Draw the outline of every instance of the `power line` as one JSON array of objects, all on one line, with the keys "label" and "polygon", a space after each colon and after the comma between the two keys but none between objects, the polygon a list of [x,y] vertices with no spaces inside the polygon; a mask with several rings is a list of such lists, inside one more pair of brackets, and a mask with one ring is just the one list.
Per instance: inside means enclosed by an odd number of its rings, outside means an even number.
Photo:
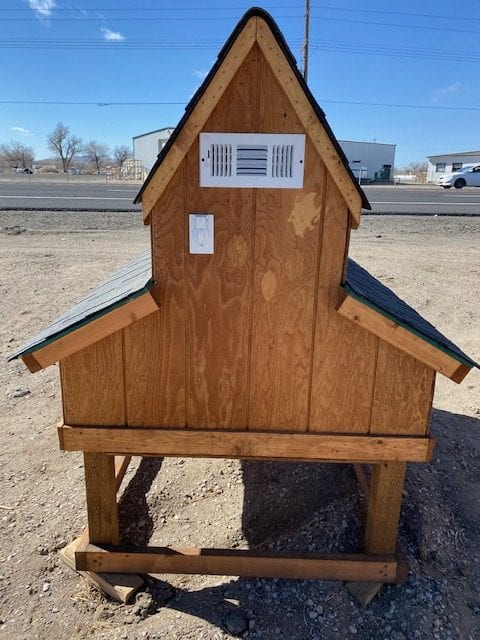
[{"label": "power line", "polygon": [[[86,101],[54,101],[32,100],[0,100],[0,104],[23,105],[57,105],[105,107],[110,106],[164,106],[168,105],[183,106],[187,105],[185,101],[177,102],[156,101],[148,102],[143,101],[128,102],[106,101],[84,102]],[[480,111],[480,107],[471,106],[459,107],[454,107],[435,105],[427,105],[396,103],[373,102],[359,101],[352,101],[325,99],[319,99],[320,104],[336,104],[358,106],[397,108],[433,110],[460,111]]]},{"label": "power line", "polygon": [[480,22],[480,18],[477,18],[469,16],[463,17],[459,16],[422,13],[396,11],[378,10],[358,8],[352,7],[348,8],[328,6],[328,5],[315,4],[311,7],[318,9],[322,9],[343,12],[368,13],[372,14],[389,15],[426,18],[433,19],[445,19],[450,20],[475,21]]},{"label": "power line", "polygon": [[452,28],[418,25],[411,25],[394,23],[370,21],[342,18],[337,18],[322,16],[323,17],[313,16],[312,19],[316,20],[351,23],[356,24],[363,24],[371,26],[386,26],[411,29],[416,29],[457,33],[480,34],[480,31],[476,30],[472,30]]}]

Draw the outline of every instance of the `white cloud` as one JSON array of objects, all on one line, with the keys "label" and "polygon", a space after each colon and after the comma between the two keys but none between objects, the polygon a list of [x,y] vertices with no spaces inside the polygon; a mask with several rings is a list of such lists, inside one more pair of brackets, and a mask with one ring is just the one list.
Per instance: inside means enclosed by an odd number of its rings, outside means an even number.
[{"label": "white cloud", "polygon": [[14,132],[19,133],[23,135],[28,137],[34,135],[31,131],[25,128],[17,126],[12,126],[14,127],[10,127],[10,130]]},{"label": "white cloud", "polygon": [[56,0],[26,0],[29,6],[38,18],[48,18],[56,7]]},{"label": "white cloud", "polygon": [[203,81],[208,74],[208,71],[203,69],[196,69],[193,71],[193,75],[197,78]]},{"label": "white cloud", "polygon": [[113,31],[109,29],[103,27],[102,26],[101,31],[105,40],[110,41],[123,41],[126,39],[124,35],[119,32]]},{"label": "white cloud", "polygon": [[462,91],[465,89],[461,82],[457,82],[449,85],[445,87],[437,89],[433,93],[433,100],[436,101],[441,97],[448,94],[455,93]]}]

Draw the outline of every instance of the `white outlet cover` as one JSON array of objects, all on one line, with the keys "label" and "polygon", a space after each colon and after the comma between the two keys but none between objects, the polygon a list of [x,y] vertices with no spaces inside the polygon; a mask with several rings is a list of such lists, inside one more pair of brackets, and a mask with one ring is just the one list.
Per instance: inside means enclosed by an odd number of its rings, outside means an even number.
[{"label": "white outlet cover", "polygon": [[189,213],[189,254],[214,254],[214,215],[205,213]]}]

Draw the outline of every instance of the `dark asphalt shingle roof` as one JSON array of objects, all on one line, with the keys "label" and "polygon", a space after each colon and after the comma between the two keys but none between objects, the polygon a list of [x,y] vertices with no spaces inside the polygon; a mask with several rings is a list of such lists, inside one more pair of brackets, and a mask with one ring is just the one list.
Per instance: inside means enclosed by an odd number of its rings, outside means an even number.
[{"label": "dark asphalt shingle roof", "polygon": [[13,354],[8,358],[11,360],[25,354],[33,352],[67,334],[72,332],[148,291],[152,285],[150,249],[136,258],[116,273],[59,317],[44,330],[23,345]]},{"label": "dark asphalt shingle roof", "polygon": [[313,95],[299,70],[295,59],[282,33],[271,15],[261,8],[253,7],[244,14],[221,50],[214,65],[199,88],[185,108],[185,113],[164,146],[134,201],[134,204],[140,203],[144,191],[171,148],[196,105],[200,100],[243,28],[252,17],[260,17],[268,24],[294,74],[307,97],[319,120],[322,124],[331,142],[348,173],[354,186],[361,198],[363,208],[370,210],[371,206],[366,196],[352,172],[345,154],[328,123],[324,113]]},{"label": "dark asphalt shingle roof", "polygon": [[[153,283],[151,275],[151,254],[149,249],[132,261],[54,321],[50,326],[23,345],[8,358],[10,360],[37,350],[119,307],[149,290]],[[480,368],[480,366],[393,292],[354,261],[349,258],[346,279],[342,286],[347,293],[451,356],[467,366]]]},{"label": "dark asphalt shingle roof", "polygon": [[346,292],[390,319],[452,357],[461,363],[471,367],[480,368],[479,364],[474,361],[423,317],[387,287],[354,261],[348,258],[348,263],[346,280],[342,285]]}]

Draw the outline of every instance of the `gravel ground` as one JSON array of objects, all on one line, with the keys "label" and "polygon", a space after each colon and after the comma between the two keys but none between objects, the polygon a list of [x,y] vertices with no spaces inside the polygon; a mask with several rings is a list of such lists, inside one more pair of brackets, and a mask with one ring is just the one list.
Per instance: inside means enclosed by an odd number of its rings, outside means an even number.
[{"label": "gravel ground", "polygon": [[[132,605],[119,605],[101,594],[59,561],[57,551],[77,536],[86,522],[81,455],[60,453],[54,427],[61,415],[57,366],[32,376],[20,362],[5,363],[8,353],[117,268],[148,246],[149,233],[135,214],[27,213],[0,213],[0,294],[2,302],[0,396],[0,638],[11,639],[217,639],[235,636],[263,639],[443,639],[474,640],[480,637],[480,457],[480,372],[472,372],[461,386],[439,378],[431,426],[438,443],[432,464],[409,465],[399,538],[411,566],[406,584],[386,587],[367,608],[359,607],[342,583],[193,576],[152,576]],[[360,504],[351,466],[180,459],[137,459],[126,474],[120,508],[124,540],[140,543],[244,547],[337,552],[358,550],[361,541]],[[479,315],[480,219],[366,217],[360,229],[353,234],[351,255],[412,304],[474,358],[480,359]]]}]

